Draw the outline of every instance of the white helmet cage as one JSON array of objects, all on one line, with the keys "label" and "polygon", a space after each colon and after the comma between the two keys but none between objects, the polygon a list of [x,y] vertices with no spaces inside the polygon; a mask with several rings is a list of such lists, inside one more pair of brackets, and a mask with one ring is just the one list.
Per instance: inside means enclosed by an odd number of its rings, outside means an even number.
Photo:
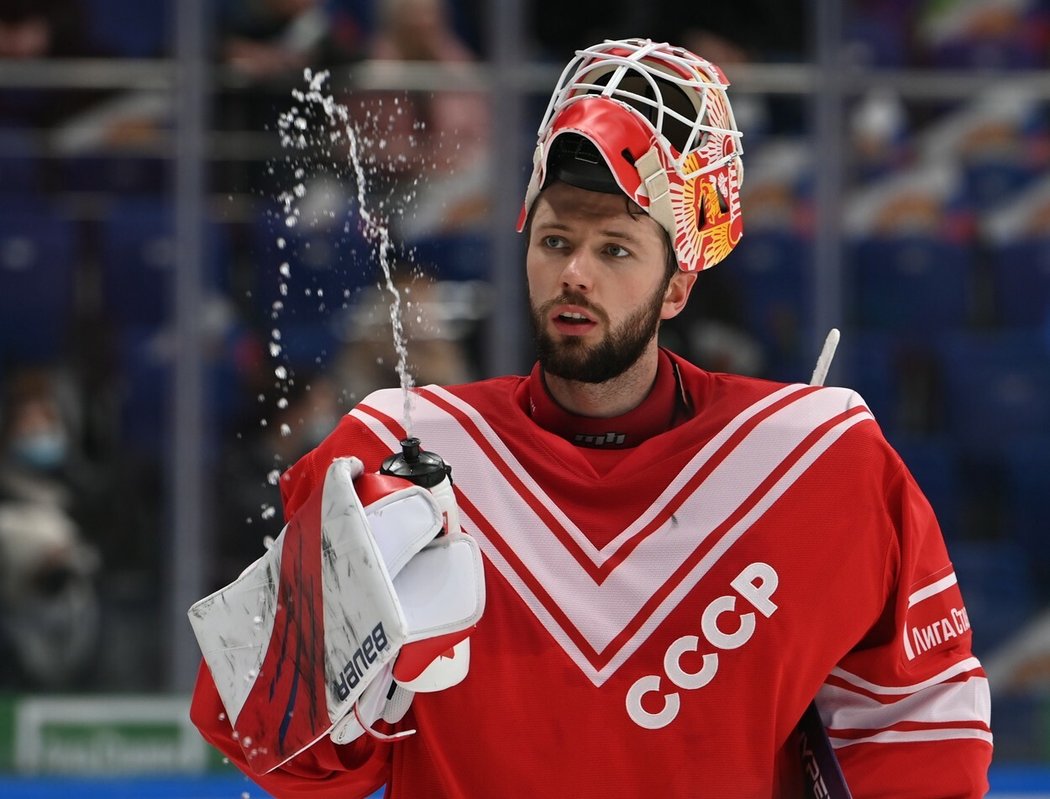
[{"label": "white helmet cage", "polygon": [[[648,212],[670,234],[681,269],[691,271],[715,265],[732,249],[741,234],[739,189],[742,178],[742,140],[726,92],[729,84],[719,67],[683,48],[641,39],[609,40],[578,52],[563,72],[540,124],[532,178],[527,192],[519,229],[547,180],[547,160],[554,138],[567,131],[581,135],[597,145],[624,193]],[[622,110],[609,114],[608,100]],[[604,97],[604,108],[595,102]]]}]

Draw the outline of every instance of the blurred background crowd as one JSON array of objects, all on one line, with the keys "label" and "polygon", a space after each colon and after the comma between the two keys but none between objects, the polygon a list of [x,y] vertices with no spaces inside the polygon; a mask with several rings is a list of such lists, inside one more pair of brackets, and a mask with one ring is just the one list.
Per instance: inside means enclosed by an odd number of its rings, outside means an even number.
[{"label": "blurred background crowd", "polygon": [[[403,292],[410,370],[417,383],[461,381],[528,367],[529,341],[520,335],[495,352],[492,332],[523,313],[524,298],[495,289],[517,283],[522,263],[496,257],[515,220],[498,215],[500,193],[523,194],[535,129],[556,76],[574,49],[607,38],[643,35],[687,46],[724,67],[745,142],[744,240],[725,264],[702,275],[686,314],[664,330],[667,343],[705,367],[793,381],[807,381],[827,323],[841,327],[844,337],[830,381],[859,389],[940,515],[975,630],[974,646],[991,675],[999,758],[1050,762],[1050,524],[1050,3],[1046,0],[740,0],[724,3],[520,0],[519,68],[502,87],[488,69],[508,42],[493,35],[503,3],[474,0],[219,0],[205,4],[202,189],[195,201],[200,243],[192,309],[175,302],[184,265],[176,231],[180,83],[189,73],[175,46],[179,4],[172,0],[0,0],[0,692],[102,694],[185,690],[191,677],[172,648],[188,646],[175,599],[201,596],[236,576],[281,529],[277,475],[323,437],[353,404],[374,388],[397,384],[385,285],[363,207],[389,223],[394,282]],[[349,136],[293,93],[305,91],[304,69],[331,71],[323,91],[347,108],[368,183],[360,187],[349,160]],[[195,535],[180,529],[179,467],[198,482]],[[513,128],[494,109],[494,92],[512,93],[523,113]],[[196,396],[180,384],[187,362],[201,377]],[[178,461],[178,441],[195,437],[194,462]],[[179,403],[198,409],[196,424],[179,423]],[[197,577],[188,590],[178,584],[181,562]]]}]

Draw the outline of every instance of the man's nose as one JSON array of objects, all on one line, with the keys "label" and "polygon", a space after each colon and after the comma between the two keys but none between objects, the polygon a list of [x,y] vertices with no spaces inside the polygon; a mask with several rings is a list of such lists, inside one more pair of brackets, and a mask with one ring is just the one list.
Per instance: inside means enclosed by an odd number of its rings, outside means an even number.
[{"label": "man's nose", "polygon": [[563,288],[586,291],[592,287],[594,275],[593,262],[590,255],[586,251],[578,250],[572,254],[565,264],[561,277]]}]

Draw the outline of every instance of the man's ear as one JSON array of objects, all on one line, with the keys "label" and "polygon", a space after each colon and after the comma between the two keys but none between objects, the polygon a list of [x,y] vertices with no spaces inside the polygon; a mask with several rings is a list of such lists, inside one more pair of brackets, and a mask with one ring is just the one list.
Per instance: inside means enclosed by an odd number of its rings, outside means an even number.
[{"label": "man's ear", "polygon": [[674,318],[684,309],[697,278],[697,273],[678,270],[672,277],[669,283],[665,294],[660,318],[664,320]]}]

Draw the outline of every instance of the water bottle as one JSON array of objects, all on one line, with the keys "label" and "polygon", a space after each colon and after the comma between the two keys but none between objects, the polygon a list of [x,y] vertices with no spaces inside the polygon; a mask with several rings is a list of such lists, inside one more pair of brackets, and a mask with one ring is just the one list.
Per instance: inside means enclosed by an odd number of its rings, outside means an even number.
[{"label": "water bottle", "polygon": [[452,487],[451,468],[438,454],[420,449],[420,440],[415,437],[407,437],[400,442],[402,451],[385,459],[380,470],[381,474],[396,476],[410,481],[429,490],[437,501],[444,517],[446,534],[454,535],[460,533],[460,524],[458,511]]}]

